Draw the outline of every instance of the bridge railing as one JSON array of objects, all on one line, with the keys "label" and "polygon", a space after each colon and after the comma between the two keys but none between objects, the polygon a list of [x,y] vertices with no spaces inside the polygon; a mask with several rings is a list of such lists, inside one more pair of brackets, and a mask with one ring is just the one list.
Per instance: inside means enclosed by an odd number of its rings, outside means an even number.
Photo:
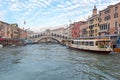
[{"label": "bridge railing", "polygon": [[43,36],[52,36],[64,39],[69,39],[71,38],[62,34],[50,33],[40,33],[42,34],[37,34],[29,37],[29,39],[33,39],[42,37]]}]

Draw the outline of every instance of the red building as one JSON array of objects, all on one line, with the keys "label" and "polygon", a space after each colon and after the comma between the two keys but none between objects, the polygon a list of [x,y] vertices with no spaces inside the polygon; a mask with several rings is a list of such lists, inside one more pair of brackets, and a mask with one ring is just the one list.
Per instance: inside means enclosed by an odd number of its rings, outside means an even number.
[{"label": "red building", "polygon": [[76,38],[80,37],[80,26],[85,22],[83,21],[78,21],[80,22],[75,22],[74,21],[73,26],[71,30],[72,35],[72,39],[76,39]]}]

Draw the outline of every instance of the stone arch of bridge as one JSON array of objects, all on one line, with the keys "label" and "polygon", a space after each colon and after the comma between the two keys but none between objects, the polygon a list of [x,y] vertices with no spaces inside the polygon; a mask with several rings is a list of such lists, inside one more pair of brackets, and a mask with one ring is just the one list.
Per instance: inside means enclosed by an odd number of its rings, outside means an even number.
[{"label": "stone arch of bridge", "polygon": [[51,36],[43,36],[35,40],[35,42],[38,42],[44,39],[49,38],[53,39],[60,43],[63,41],[59,38],[58,38]]}]

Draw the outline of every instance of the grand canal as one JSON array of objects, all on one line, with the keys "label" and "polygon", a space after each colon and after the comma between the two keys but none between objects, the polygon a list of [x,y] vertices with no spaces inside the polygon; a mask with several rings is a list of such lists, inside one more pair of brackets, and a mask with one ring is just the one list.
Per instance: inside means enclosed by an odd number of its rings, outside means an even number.
[{"label": "grand canal", "polygon": [[8,47],[0,49],[0,80],[120,80],[120,54],[110,54],[106,55],[93,53],[85,52],[77,50],[70,49],[64,46],[57,44],[37,44],[33,45],[30,45],[18,47]]}]

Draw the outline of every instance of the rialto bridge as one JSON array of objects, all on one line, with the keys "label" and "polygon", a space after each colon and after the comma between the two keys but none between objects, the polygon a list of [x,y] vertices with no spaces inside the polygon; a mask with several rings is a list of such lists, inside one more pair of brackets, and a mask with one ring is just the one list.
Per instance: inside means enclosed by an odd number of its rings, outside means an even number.
[{"label": "rialto bridge", "polygon": [[55,41],[59,43],[63,44],[63,41],[70,39],[69,37],[62,34],[51,33],[49,32],[43,32],[45,33],[41,33],[35,34],[31,36],[29,36],[29,40],[31,40],[36,43],[42,42],[42,41],[46,42],[50,42]]}]

